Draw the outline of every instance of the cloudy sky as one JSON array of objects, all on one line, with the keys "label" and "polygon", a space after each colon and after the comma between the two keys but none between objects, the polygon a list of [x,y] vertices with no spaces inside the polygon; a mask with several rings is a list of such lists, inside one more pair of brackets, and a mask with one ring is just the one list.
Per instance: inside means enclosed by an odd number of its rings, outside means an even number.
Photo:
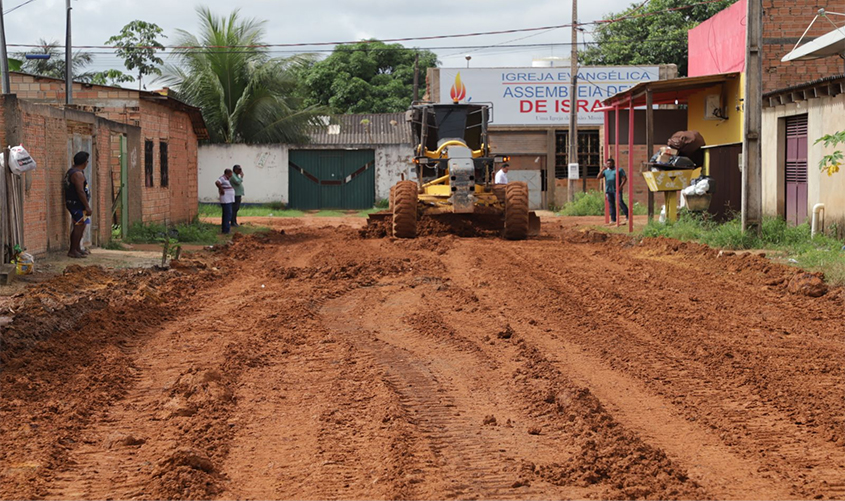
[{"label": "cloudy sky", "polygon": [[[390,39],[420,36],[443,35],[538,27],[566,24],[571,21],[571,2],[564,0],[298,0],[243,0],[239,1],[209,0],[199,3],[183,0],[73,0],[73,45],[101,45],[126,24],[136,19],[159,24],[168,36],[163,45],[175,44],[175,29],[196,32],[197,23],[196,5],[207,5],[218,15],[226,15],[238,7],[242,16],[266,20],[266,43],[300,43],[359,40],[366,38]],[[443,67],[464,67],[467,63],[465,56],[470,54],[472,67],[530,66],[534,57],[568,56],[569,45],[551,45],[570,42],[569,28],[561,29],[447,39],[403,42],[404,46],[430,48],[437,53]],[[9,11],[28,0],[6,0],[3,5],[8,44],[36,44],[40,38],[65,42],[65,0],[33,0],[10,13]],[[634,2],[630,0],[583,1],[579,2],[579,21],[584,22],[600,19],[609,12],[619,12]],[[88,69],[96,71],[112,68],[123,69],[122,62],[107,49],[86,49],[96,54],[95,63]],[[507,48],[496,45],[537,44],[536,47]],[[290,49],[276,49],[274,53],[281,56],[290,54]],[[311,47],[315,51],[329,51],[331,47]],[[10,47],[9,53],[26,49]]]}]

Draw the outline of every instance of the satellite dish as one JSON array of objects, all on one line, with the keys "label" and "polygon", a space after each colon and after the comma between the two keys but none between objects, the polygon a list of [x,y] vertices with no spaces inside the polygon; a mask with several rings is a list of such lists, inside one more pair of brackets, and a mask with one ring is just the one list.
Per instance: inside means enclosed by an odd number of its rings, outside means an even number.
[{"label": "satellite dish", "polygon": [[[831,12],[826,12],[821,8],[818,13],[810,24],[792,51],[785,55],[781,60],[782,62],[797,61],[804,61],[839,55],[840,56],[845,55],[845,26],[838,27],[826,17],[831,14],[845,16],[842,14]],[[797,47],[801,42],[814,23],[820,17],[827,18],[836,29],[805,44],[800,47]]]}]

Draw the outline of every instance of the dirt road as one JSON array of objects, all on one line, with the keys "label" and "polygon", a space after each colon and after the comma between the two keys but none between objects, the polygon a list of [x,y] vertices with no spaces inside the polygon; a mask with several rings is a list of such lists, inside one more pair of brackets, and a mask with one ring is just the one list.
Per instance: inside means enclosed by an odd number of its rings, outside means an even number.
[{"label": "dirt road", "polygon": [[336,227],[296,223],[267,234],[240,238],[221,250],[187,257],[168,271],[114,271],[78,267],[15,298],[3,331],[0,422],[0,495],[4,498],[97,499],[155,498],[174,499],[549,499],[554,498],[845,499],[845,379],[845,294],[836,288],[817,298],[796,293],[795,270],[770,263],[762,257],[727,255],[700,246],[582,232],[547,220],[541,238],[520,242],[437,234],[408,241],[364,237],[341,219]]}]

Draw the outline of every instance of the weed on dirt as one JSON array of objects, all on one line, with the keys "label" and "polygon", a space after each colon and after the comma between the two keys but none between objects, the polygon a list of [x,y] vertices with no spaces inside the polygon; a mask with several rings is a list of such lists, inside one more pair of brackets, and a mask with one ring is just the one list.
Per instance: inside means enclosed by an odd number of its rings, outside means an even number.
[{"label": "weed on dirt", "polygon": [[[573,201],[566,203],[559,214],[566,216],[597,216],[604,215],[605,207],[605,198],[604,193],[596,190],[576,193]],[[634,215],[645,215],[647,212],[647,208],[635,201],[633,209]]]}]

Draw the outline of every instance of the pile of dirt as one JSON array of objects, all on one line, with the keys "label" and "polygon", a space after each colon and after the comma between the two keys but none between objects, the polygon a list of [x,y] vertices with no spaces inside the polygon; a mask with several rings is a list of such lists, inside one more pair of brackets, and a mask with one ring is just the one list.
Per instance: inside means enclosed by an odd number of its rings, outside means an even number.
[{"label": "pile of dirt", "polygon": [[[490,217],[478,218],[470,215],[450,214],[444,214],[435,216],[421,216],[417,222],[417,237],[453,235],[464,238],[496,238],[502,236],[501,222]],[[359,230],[360,238],[383,238],[392,237],[392,222],[390,218],[370,220],[367,226]]]}]

